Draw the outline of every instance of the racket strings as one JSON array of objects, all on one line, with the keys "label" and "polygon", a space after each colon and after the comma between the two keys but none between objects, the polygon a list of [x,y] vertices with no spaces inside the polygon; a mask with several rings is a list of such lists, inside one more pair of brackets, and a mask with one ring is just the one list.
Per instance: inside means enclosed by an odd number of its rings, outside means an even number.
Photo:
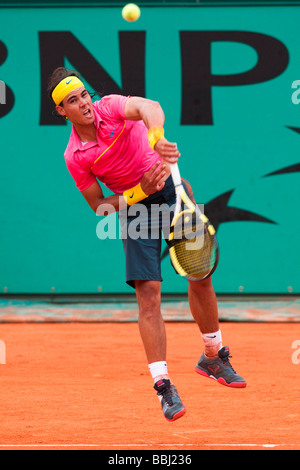
[{"label": "racket strings", "polygon": [[217,254],[214,239],[209,232],[206,224],[201,223],[195,225],[194,223],[187,227],[182,225],[182,220],[180,220],[174,227],[174,234],[173,245],[176,258],[183,270],[190,276],[197,278],[202,278],[211,272],[215,264]]},{"label": "racket strings", "polygon": [[206,239],[210,238],[208,236],[204,238],[206,240],[201,249],[194,249],[188,250],[186,246],[192,243],[191,240],[178,242],[174,247],[175,251],[175,255],[179,263],[182,268],[188,275],[201,278],[209,273],[213,267],[215,263],[216,255],[214,245],[211,241]]}]

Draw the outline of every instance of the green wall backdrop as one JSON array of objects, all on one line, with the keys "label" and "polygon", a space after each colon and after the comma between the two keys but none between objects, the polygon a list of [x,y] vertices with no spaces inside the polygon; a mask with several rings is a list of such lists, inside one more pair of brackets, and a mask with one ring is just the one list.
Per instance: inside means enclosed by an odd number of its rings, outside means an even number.
[{"label": "green wall backdrop", "polygon": [[[83,8],[0,8],[0,78],[6,85],[6,104],[0,104],[1,149],[0,154],[0,292],[15,293],[132,293],[124,281],[124,258],[121,240],[99,240],[96,233],[100,218],[93,213],[77,189],[66,168],[63,155],[70,132],[70,124],[62,125],[52,117],[50,100],[46,96],[46,78],[55,66],[64,65],[77,69],[82,75],[88,89],[108,93],[139,94],[160,101],[166,114],[166,136],[177,142],[182,154],[180,162],[181,173],[192,184],[197,202],[205,204],[208,214],[216,224],[220,247],[220,264],[214,276],[214,287],[218,293],[300,293],[299,261],[300,129],[300,109],[297,90],[300,86],[300,41],[299,30],[300,8],[296,6],[180,6],[176,7],[142,6],[140,19],[133,24],[122,20],[121,8],[92,6]],[[174,273],[165,257],[162,262],[164,282],[162,292],[186,292],[186,281]]]}]

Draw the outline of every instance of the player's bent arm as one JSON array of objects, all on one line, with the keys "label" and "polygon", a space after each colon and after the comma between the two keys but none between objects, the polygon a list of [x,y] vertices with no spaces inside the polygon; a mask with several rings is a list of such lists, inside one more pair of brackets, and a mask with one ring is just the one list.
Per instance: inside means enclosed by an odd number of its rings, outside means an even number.
[{"label": "player's bent arm", "polygon": [[94,212],[101,216],[110,214],[117,211],[124,209],[127,205],[131,205],[162,189],[169,173],[166,170],[166,165],[158,161],[146,172],[144,174],[141,180],[141,183],[132,188],[125,191],[121,194],[114,194],[108,197],[104,197],[101,187],[98,181],[95,181],[90,187],[85,190],[81,191],[82,194]]},{"label": "player's bent arm", "polygon": [[93,211],[99,215],[107,215],[114,212],[118,211],[126,207],[126,203],[122,195],[114,194],[107,197],[104,197],[100,184],[96,180],[90,187],[85,190],[81,191],[82,194],[86,200]]},{"label": "player's bent arm", "polygon": [[177,144],[169,141],[164,136],[164,132],[163,128],[165,120],[165,116],[159,102],[139,97],[130,97],[126,102],[124,111],[126,119],[131,120],[143,120],[149,131],[148,133],[149,143],[152,148],[159,153],[162,158],[168,163],[176,163],[180,154],[177,148]]},{"label": "player's bent arm", "polygon": [[150,100],[145,98],[137,97],[130,97],[126,102],[124,111],[126,119],[135,121],[138,120],[143,120],[147,128],[149,129],[152,127],[159,126],[163,127],[165,120],[165,116],[159,102]]}]

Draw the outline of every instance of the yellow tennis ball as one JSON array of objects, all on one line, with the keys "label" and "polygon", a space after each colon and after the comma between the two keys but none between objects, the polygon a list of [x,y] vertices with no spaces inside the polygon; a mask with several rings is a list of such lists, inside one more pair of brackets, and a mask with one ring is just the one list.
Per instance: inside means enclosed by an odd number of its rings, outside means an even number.
[{"label": "yellow tennis ball", "polygon": [[131,22],[137,21],[139,19],[141,12],[139,7],[138,6],[138,5],[132,3],[128,3],[130,4],[125,5],[122,10],[122,16],[126,21]]}]

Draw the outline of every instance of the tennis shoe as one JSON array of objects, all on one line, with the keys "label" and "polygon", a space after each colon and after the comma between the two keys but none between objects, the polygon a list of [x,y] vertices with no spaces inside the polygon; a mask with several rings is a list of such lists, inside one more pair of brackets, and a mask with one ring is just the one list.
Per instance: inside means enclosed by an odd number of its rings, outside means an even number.
[{"label": "tennis shoe", "polygon": [[182,416],[186,413],[186,409],[181,400],[177,390],[175,386],[171,383],[169,379],[162,379],[155,383],[154,388],[157,392],[158,397],[161,403],[162,410],[166,419],[171,422],[176,420]]},{"label": "tennis shoe", "polygon": [[238,388],[242,388],[246,387],[247,383],[233,368],[229,360],[231,357],[229,354],[229,346],[223,346],[218,352],[218,357],[214,359],[210,359],[205,356],[204,351],[195,367],[195,371],[201,375],[206,377],[211,378],[224,385],[229,387]]}]

